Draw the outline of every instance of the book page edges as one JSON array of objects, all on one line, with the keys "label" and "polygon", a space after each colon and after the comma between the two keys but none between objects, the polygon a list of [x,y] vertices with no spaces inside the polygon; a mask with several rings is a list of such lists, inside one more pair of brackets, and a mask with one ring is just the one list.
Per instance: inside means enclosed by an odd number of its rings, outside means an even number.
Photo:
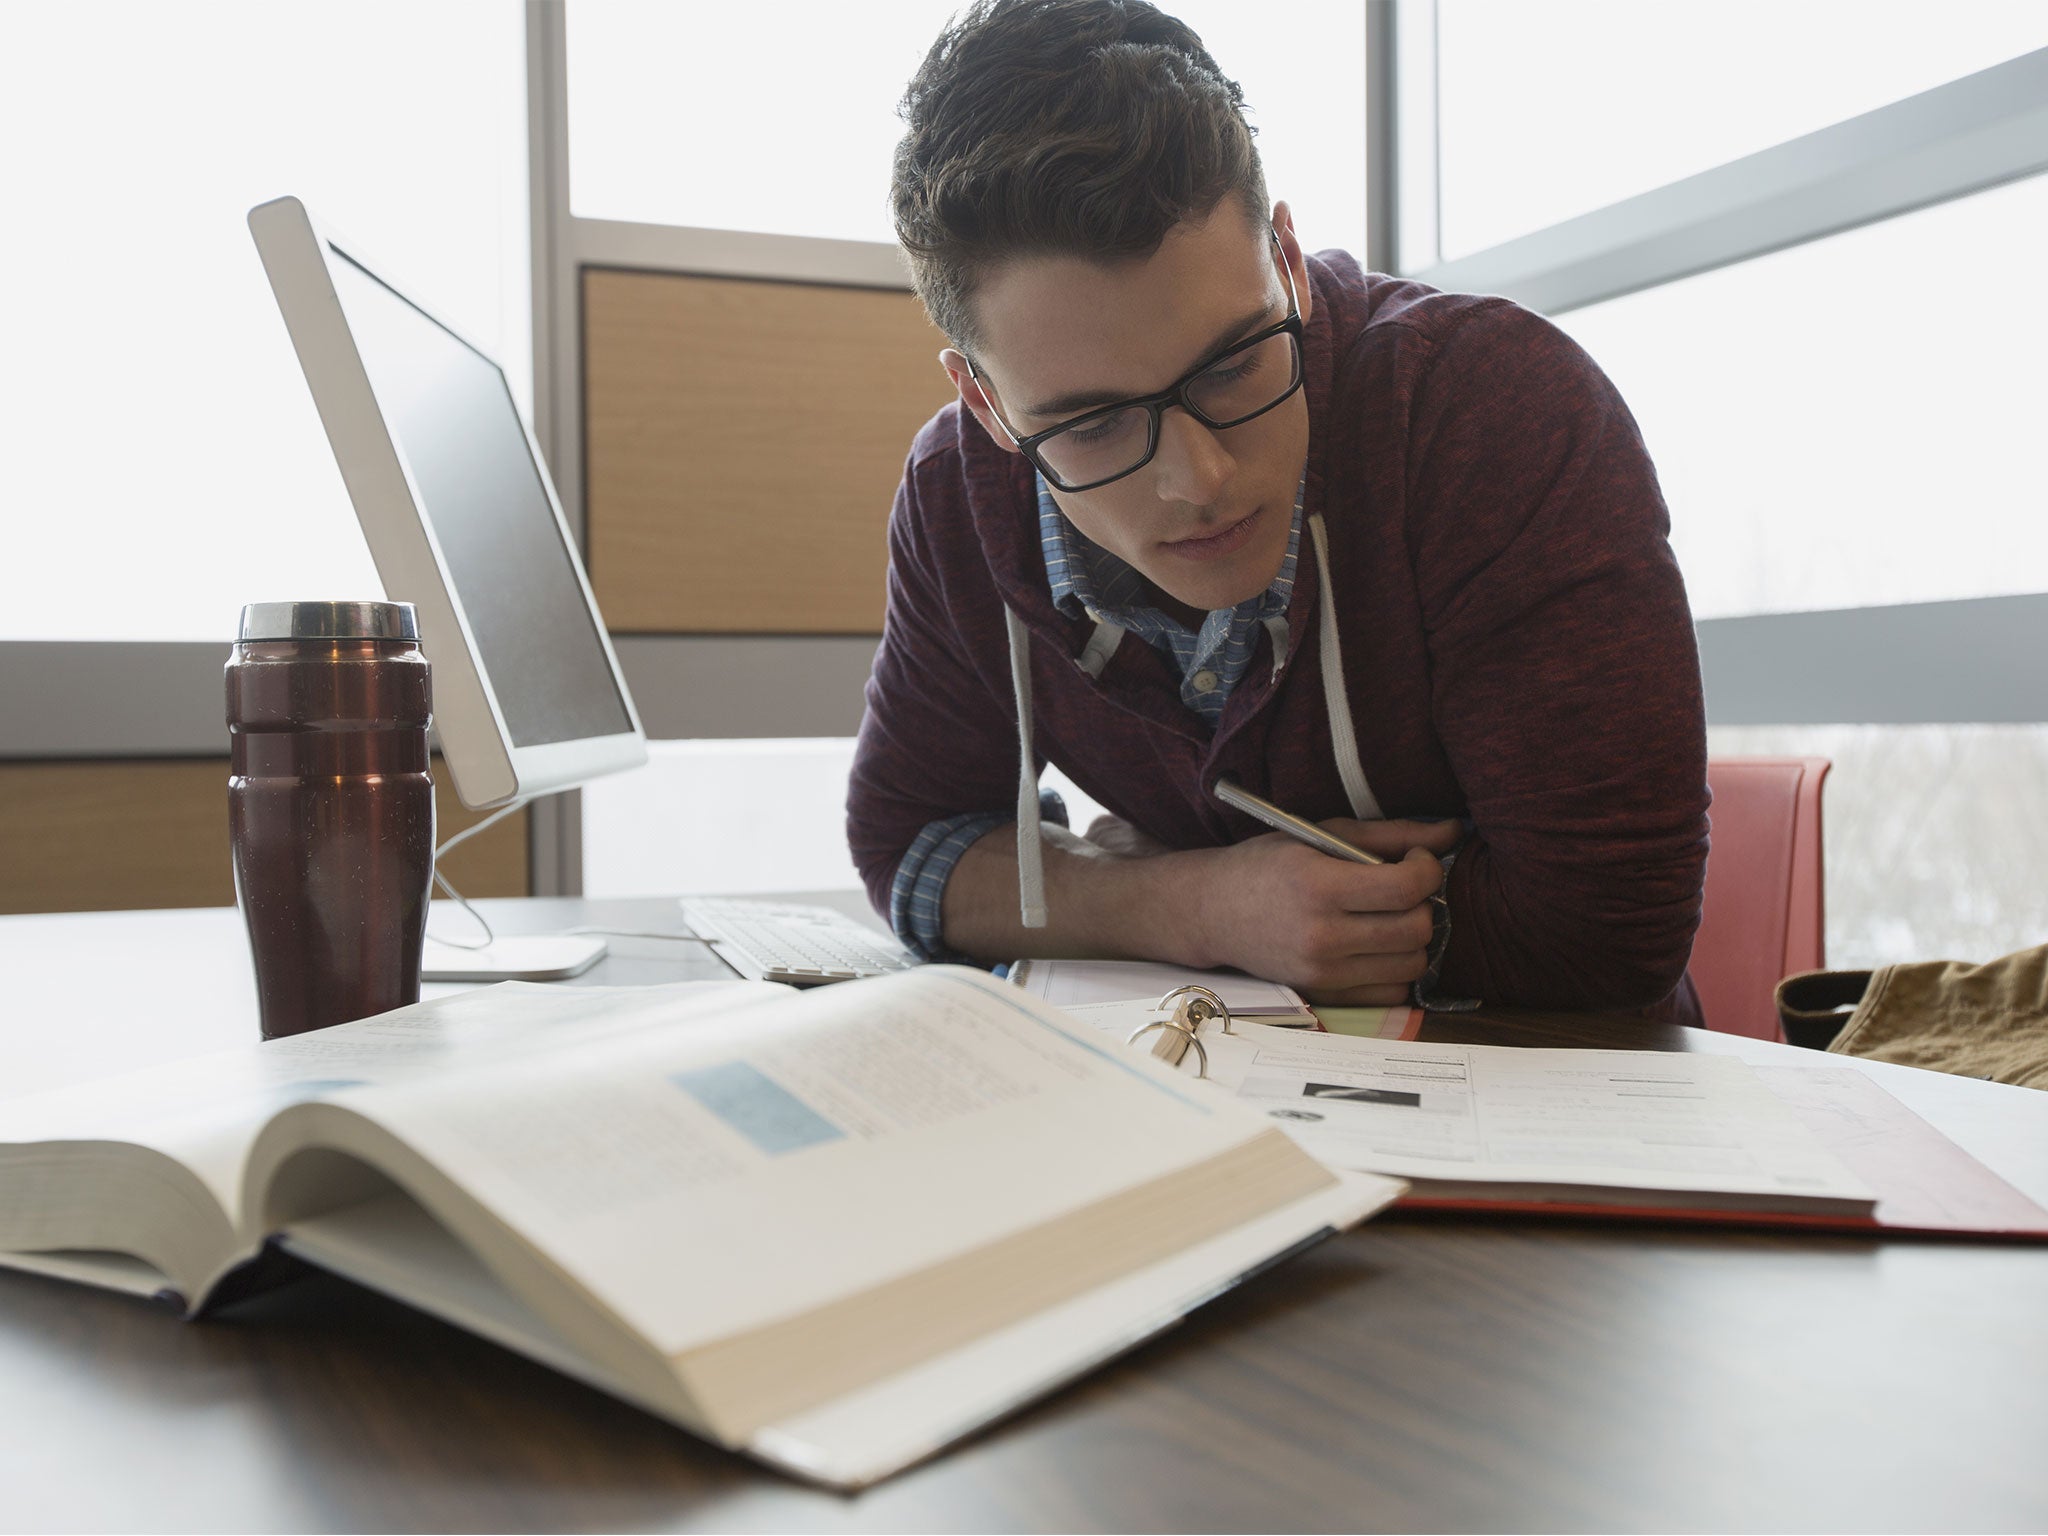
[{"label": "book page edges", "polygon": [[1401,1203],[1403,1208],[1545,1209],[1559,1205],[1627,1214],[1638,1211],[1656,1211],[1671,1217],[1719,1213],[1778,1214],[1794,1217],[1847,1218],[1869,1222],[1877,1202],[1874,1197],[1649,1188],[1542,1181],[1436,1179],[1407,1174],[1411,1192]]},{"label": "book page edges", "polygon": [[[221,1205],[197,1174],[183,1162],[151,1146],[117,1139],[39,1141],[0,1145],[0,1179],[7,1181],[7,1207],[0,1211],[0,1248],[18,1255],[73,1253],[126,1257],[160,1273],[167,1283],[159,1287],[189,1300],[203,1297],[223,1273],[248,1258],[252,1245],[241,1242]],[[117,1277],[111,1263],[59,1261],[38,1266],[39,1272],[137,1294],[135,1276]]]},{"label": "book page edges", "polygon": [[277,1239],[280,1246],[302,1260],[402,1302],[702,1435],[709,1430],[680,1393],[652,1396],[600,1368],[568,1342],[510,1290],[471,1250],[413,1199],[395,1189],[378,1198],[300,1222]]},{"label": "book page edges", "polygon": [[1882,1199],[1874,1212],[1861,1208],[1845,1213],[1806,1209],[1790,1210],[1606,1204],[1572,1200],[1482,1199],[1420,1192],[1398,1201],[1392,1215],[1460,1219],[1482,1216],[1634,1223],[1700,1224],[1791,1231],[1837,1232],[1867,1238],[1888,1237],[1973,1238],[1992,1241],[2048,1242],[2048,1221],[1987,1221],[1924,1219],[1900,1220],[1889,1217]]},{"label": "book page edges", "polygon": [[[1163,1261],[779,1424],[765,1427],[736,1449],[805,1480],[844,1491],[865,1486],[932,1455],[1164,1331],[1196,1308],[1331,1232],[1354,1225],[1388,1205],[1403,1188],[1397,1180],[1344,1172],[1337,1187],[1316,1193]],[[656,1401],[605,1374],[559,1337],[433,1217],[402,1193],[303,1222],[280,1242],[295,1256],[395,1298],[713,1440],[719,1437],[676,1403]]]},{"label": "book page edges", "polygon": [[[288,1234],[394,1188],[416,1203],[563,1343],[551,1356],[509,1336],[504,1341],[556,1364],[573,1357],[574,1374],[728,1444],[739,1444],[764,1423],[812,1407],[1111,1277],[1089,1260],[1122,1247],[1109,1268],[1119,1274],[1314,1190],[1336,1187],[1336,1177],[1276,1131],[1264,1131],[1217,1156],[1139,1187],[1147,1198],[1124,1210],[1125,1197],[1083,1208],[1082,1219],[1102,1211],[1118,1218],[1075,1257],[1070,1276],[1048,1252],[1044,1224],[920,1273],[675,1359],[666,1358],[569,1274],[379,1123],[343,1106],[309,1101],[282,1112],[263,1132],[249,1160],[246,1206],[270,1231]],[[954,1268],[1005,1264],[1011,1240],[1039,1262],[1018,1266],[1028,1285],[995,1288],[992,1301]],[[392,1268],[375,1285],[402,1299],[414,1299],[400,1269]],[[1181,1200],[1195,1205],[1193,1221],[1174,1210]],[[1130,1248],[1133,1233],[1156,1248]],[[1132,1221],[1150,1214],[1152,1232]]]},{"label": "book page edges", "polygon": [[1337,1186],[1314,1194],[878,1382],[758,1430],[745,1443],[749,1454],[802,1478],[837,1489],[859,1489],[929,1457],[1160,1334],[1197,1308],[1322,1237],[1355,1225],[1389,1205],[1405,1187],[1398,1179],[1341,1171]]},{"label": "book page edges", "polygon": [[149,1300],[163,1300],[175,1304],[182,1311],[186,1306],[186,1299],[166,1273],[137,1256],[117,1251],[79,1250],[54,1250],[46,1251],[0,1251],[0,1267],[96,1287]]},{"label": "book page edges", "polygon": [[1336,1175],[1306,1155],[1284,1133],[1273,1128],[1185,1167],[875,1287],[672,1356],[681,1377],[728,1441],[744,1441],[764,1425],[802,1411],[1094,1289],[1315,1192],[1336,1187]]},{"label": "book page edges", "polygon": [[[243,1203],[264,1228],[281,1239],[309,1224],[366,1201],[359,1175],[377,1182],[366,1198],[379,1199],[394,1191],[414,1203],[502,1287],[564,1343],[609,1390],[636,1403],[674,1405],[655,1410],[692,1426],[701,1422],[699,1410],[668,1360],[570,1274],[388,1129],[351,1108],[314,1101],[293,1106],[271,1120],[250,1155]],[[348,1196],[335,1199],[321,1164],[352,1163],[337,1182],[350,1186]]]}]

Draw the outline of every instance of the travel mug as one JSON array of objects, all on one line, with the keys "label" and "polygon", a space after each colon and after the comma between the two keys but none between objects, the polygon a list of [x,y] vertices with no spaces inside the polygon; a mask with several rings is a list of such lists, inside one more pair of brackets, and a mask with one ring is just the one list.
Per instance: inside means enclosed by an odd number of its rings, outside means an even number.
[{"label": "travel mug", "polygon": [[435,815],[429,764],[430,676],[412,604],[383,602],[254,603],[243,609],[239,635],[225,669],[226,712],[231,742],[229,813],[235,885],[253,951],[263,1037],[274,1039],[372,1015],[417,1001],[435,844]]}]

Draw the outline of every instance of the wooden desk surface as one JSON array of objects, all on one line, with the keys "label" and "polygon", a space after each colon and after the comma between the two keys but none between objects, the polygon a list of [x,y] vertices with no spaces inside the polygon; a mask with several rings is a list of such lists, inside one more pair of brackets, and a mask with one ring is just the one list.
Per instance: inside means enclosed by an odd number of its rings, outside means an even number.
[{"label": "wooden desk surface", "polygon": [[[1381,1219],[1307,1254],[1206,1309],[1174,1332],[928,1465],[851,1499],[805,1489],[506,1352],[337,1280],[311,1278],[194,1326],[127,1298],[0,1272],[0,1529],[40,1529],[1548,1530],[2040,1529],[2048,1525],[2048,1248],[1518,1222]],[[0,1093],[88,1077],[253,1037],[254,1001],[233,912],[0,919],[7,1005],[0,1017]],[[2048,1200],[2048,1095],[1897,1069],[1871,1069],[1884,1084],[2038,1200]],[[1737,1051],[1760,1061],[1791,1051],[1686,1031],[1536,1015],[1435,1020],[1431,1038]],[[592,923],[682,932],[672,903],[490,903],[509,930]],[[588,983],[687,979],[718,969],[696,944],[624,938]]]}]

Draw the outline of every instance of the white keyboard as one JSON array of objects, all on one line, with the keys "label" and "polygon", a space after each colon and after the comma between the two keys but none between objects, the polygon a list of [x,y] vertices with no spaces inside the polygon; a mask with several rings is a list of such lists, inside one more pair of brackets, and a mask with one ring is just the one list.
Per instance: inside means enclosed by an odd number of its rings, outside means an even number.
[{"label": "white keyboard", "polygon": [[913,967],[921,962],[890,938],[830,908],[741,899],[685,898],[680,902],[684,917],[695,934],[709,941],[726,961],[748,978],[806,986],[876,976]]}]

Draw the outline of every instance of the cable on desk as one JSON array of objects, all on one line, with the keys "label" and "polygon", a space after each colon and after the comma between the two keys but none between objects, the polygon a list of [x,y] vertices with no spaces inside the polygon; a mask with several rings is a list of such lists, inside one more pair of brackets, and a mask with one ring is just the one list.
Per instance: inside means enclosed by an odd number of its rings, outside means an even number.
[{"label": "cable on desk", "polygon": [[530,801],[523,798],[511,801],[477,823],[450,838],[435,850],[433,881],[482,928],[484,936],[481,942],[469,943],[435,937],[435,942],[471,952],[488,948],[495,938],[494,932],[487,920],[447,879],[441,868],[441,861],[451,850],[526,806]]},{"label": "cable on desk", "polygon": [[561,931],[571,935],[623,937],[691,943],[709,946],[713,942],[695,935],[619,929],[599,926],[580,926]]}]

